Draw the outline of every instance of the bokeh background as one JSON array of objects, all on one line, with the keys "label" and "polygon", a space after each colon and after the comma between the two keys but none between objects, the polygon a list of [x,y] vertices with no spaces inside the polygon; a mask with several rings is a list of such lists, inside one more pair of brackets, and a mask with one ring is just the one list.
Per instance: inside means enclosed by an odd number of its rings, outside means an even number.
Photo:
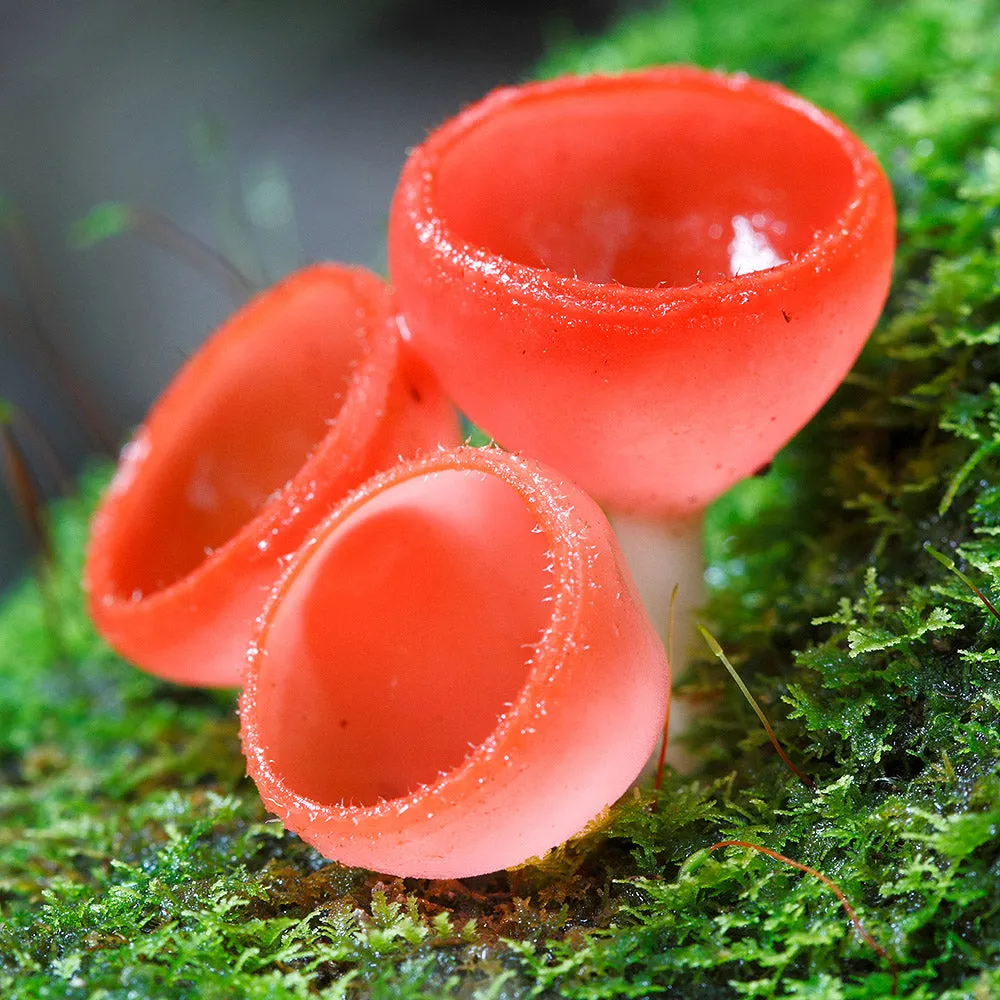
[{"label": "bokeh background", "polygon": [[[388,204],[405,154],[428,130],[493,87],[525,78],[547,45],[568,34],[590,34],[638,4],[612,0],[554,3],[514,1],[468,4],[402,0],[326,0],[211,2],[200,0],[0,0],[0,398],[27,413],[69,472],[76,471],[94,448],[50,363],[39,356],[35,332],[40,328],[80,388],[103,413],[112,439],[122,441],[183,360],[239,301],[212,267],[197,267],[135,235],[114,236],[85,249],[72,244],[71,226],[104,201],[125,202],[156,213],[224,253],[261,284],[313,259],[338,259],[382,270]],[[22,572],[32,546],[8,489],[0,488],[0,590]],[[47,494],[58,489],[37,442],[23,442]]]}]

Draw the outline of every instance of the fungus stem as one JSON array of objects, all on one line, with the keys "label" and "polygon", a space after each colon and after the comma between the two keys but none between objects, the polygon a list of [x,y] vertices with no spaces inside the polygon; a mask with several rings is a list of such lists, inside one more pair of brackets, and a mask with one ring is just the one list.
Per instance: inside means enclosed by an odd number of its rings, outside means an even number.
[{"label": "fungus stem", "polygon": [[863,926],[855,911],[838,885],[826,875],[814,869],[764,846],[740,840],[726,840],[711,845],[708,849],[709,854],[724,847],[740,847],[756,851],[797,869],[815,878],[830,889],[837,898],[862,941],[888,964],[892,977],[891,995],[897,996],[899,972],[897,965],[888,953]]},{"label": "fungus stem", "polygon": [[[611,520],[619,543],[635,581],[642,603],[664,645],[671,646],[668,659],[672,677],[677,678],[692,655],[695,637],[694,619],[704,600],[704,560],[702,534],[702,516],[700,511],[686,519],[658,520],[614,513]],[[672,696],[674,733],[683,732],[696,710],[692,705]],[[675,743],[663,754],[664,760],[680,770],[690,769],[695,760]],[[646,770],[647,775],[658,765],[659,753],[657,749]]]},{"label": "fungus stem", "polygon": [[698,623],[697,628],[712,652],[721,661],[760,720],[773,746],[780,757],[792,773],[798,777],[802,784],[811,789],[815,789],[815,782],[798,768],[790,759],[778,740],[771,725],[760,706],[738,674],[718,642],[704,626]]}]

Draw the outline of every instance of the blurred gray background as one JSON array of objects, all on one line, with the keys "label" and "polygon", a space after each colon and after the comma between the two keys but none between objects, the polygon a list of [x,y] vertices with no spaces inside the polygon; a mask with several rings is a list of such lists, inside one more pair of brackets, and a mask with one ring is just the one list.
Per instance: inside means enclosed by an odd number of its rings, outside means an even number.
[{"label": "blurred gray background", "polygon": [[[335,259],[383,269],[387,208],[405,153],[433,127],[495,86],[524,79],[552,36],[599,31],[628,4],[612,2],[441,4],[403,0],[225,3],[194,0],[0,0],[0,297],[0,397],[28,414],[69,470],[77,470],[92,447],[62,384],[40,363],[26,327],[41,326],[83,390],[105,412],[111,436],[120,443],[183,360],[238,303],[223,280],[133,236],[118,236],[86,249],[71,248],[68,228],[100,202],[123,201],[155,211],[228,255],[259,280],[271,280],[312,259]],[[0,589],[21,573],[32,546],[7,488],[0,488]],[[56,489],[36,443],[23,441],[48,493]]]}]

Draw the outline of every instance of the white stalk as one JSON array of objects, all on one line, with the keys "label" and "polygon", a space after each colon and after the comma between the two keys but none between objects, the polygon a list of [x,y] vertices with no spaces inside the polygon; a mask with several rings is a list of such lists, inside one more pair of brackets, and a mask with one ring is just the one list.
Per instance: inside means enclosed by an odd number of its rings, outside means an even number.
[{"label": "white stalk", "polygon": [[[660,520],[617,514],[610,517],[619,543],[636,583],[641,600],[660,638],[671,652],[668,642],[671,597],[676,586],[677,590],[672,641],[673,660],[670,665],[673,683],[680,676],[695,651],[699,649],[695,621],[705,599],[705,564],[702,530],[703,519],[700,512],[686,519]],[[667,761],[679,770],[690,770],[696,761],[679,747],[676,737],[685,730],[697,708],[689,701],[672,694]],[[660,747],[658,743],[653,755],[643,772],[644,777],[655,773]]]}]

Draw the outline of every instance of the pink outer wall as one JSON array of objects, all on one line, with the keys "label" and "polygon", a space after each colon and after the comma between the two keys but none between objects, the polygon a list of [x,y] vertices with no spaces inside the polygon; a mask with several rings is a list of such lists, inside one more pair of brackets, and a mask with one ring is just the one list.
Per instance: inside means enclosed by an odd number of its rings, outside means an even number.
[{"label": "pink outer wall", "polygon": [[[122,453],[118,470],[94,519],[84,580],[92,618],[101,634],[123,656],[149,672],[179,683],[221,687],[239,685],[250,629],[285,561],[305,535],[348,491],[399,457],[460,440],[455,414],[434,379],[400,342],[390,290],[379,277],[357,268],[321,263],[300,271],[256,297],[235,315],[193,356],[167,388]],[[188,448],[199,426],[190,426],[192,412],[211,406],[216,385],[229,379],[232,364],[246,362],[246,350],[256,351],[253,365],[268,366],[270,354],[284,351],[282,312],[307,295],[310,309],[328,296],[342,304],[345,295],[353,304],[365,340],[362,356],[350,374],[342,402],[330,414],[336,419],[293,477],[233,536],[184,576],[162,588],[131,596],[123,591],[122,567],[145,559],[130,543],[138,531],[149,537],[148,525],[171,525],[172,531],[185,531],[176,509],[164,502],[156,483],[169,481],[178,452]],[[332,390],[316,383],[315,372],[303,370],[301,391],[313,396]],[[247,439],[268,435],[267,425],[245,427]],[[352,327],[343,317],[331,317],[333,328]]]},{"label": "pink outer wall", "polygon": [[[613,77],[567,78],[495,92],[442,126],[412,153],[402,173],[390,216],[389,263],[412,346],[427,360],[457,404],[503,445],[530,453],[573,478],[611,509],[642,514],[681,516],[700,509],[734,483],[764,465],[819,408],[849,370],[880,313],[891,278],[895,221],[891,189],[873,154],[839,122],[776,85],[684,67],[667,67]],[[611,92],[634,94],[637,107],[662,90],[730,95],[734,120],[767,102],[797,115],[803,135],[812,127],[835,141],[853,169],[854,195],[807,250],[768,270],[681,287],[643,287],[583,281],[564,273],[525,265],[462,239],[442,216],[438,185],[447,156],[478,129],[520,110]],[[496,149],[496,175],[502,177],[505,151]],[[544,218],[545,204],[531,207]],[[596,143],[593,132],[580,140]]]},{"label": "pink outer wall", "polygon": [[[661,730],[669,687],[669,671],[663,649],[641,607],[606,518],[593,501],[534,462],[499,451],[462,448],[406,463],[374,478],[353,494],[307,539],[276,588],[258,624],[249,650],[246,684],[240,700],[241,736],[249,770],[268,808],[321,853],[343,863],[404,876],[444,878],[471,876],[511,866],[543,853],[581,830],[594,815],[625,792],[644,764]],[[415,792],[368,806],[349,806],[302,796],[273,768],[273,751],[261,743],[258,694],[262,671],[268,670],[268,632],[283,613],[284,598],[317,551],[373,497],[388,497],[395,485],[422,477],[426,489],[443,488],[433,474],[447,470],[469,470],[497,477],[518,493],[534,516],[553,555],[554,579],[549,623],[534,651],[526,683],[511,708],[498,718],[495,730],[458,765]],[[492,651],[484,648],[482,662],[469,664],[468,691],[476,691],[476,670],[489,670]],[[427,650],[427,671],[448,650]],[[283,684],[294,684],[294,671],[283,675]]]}]

